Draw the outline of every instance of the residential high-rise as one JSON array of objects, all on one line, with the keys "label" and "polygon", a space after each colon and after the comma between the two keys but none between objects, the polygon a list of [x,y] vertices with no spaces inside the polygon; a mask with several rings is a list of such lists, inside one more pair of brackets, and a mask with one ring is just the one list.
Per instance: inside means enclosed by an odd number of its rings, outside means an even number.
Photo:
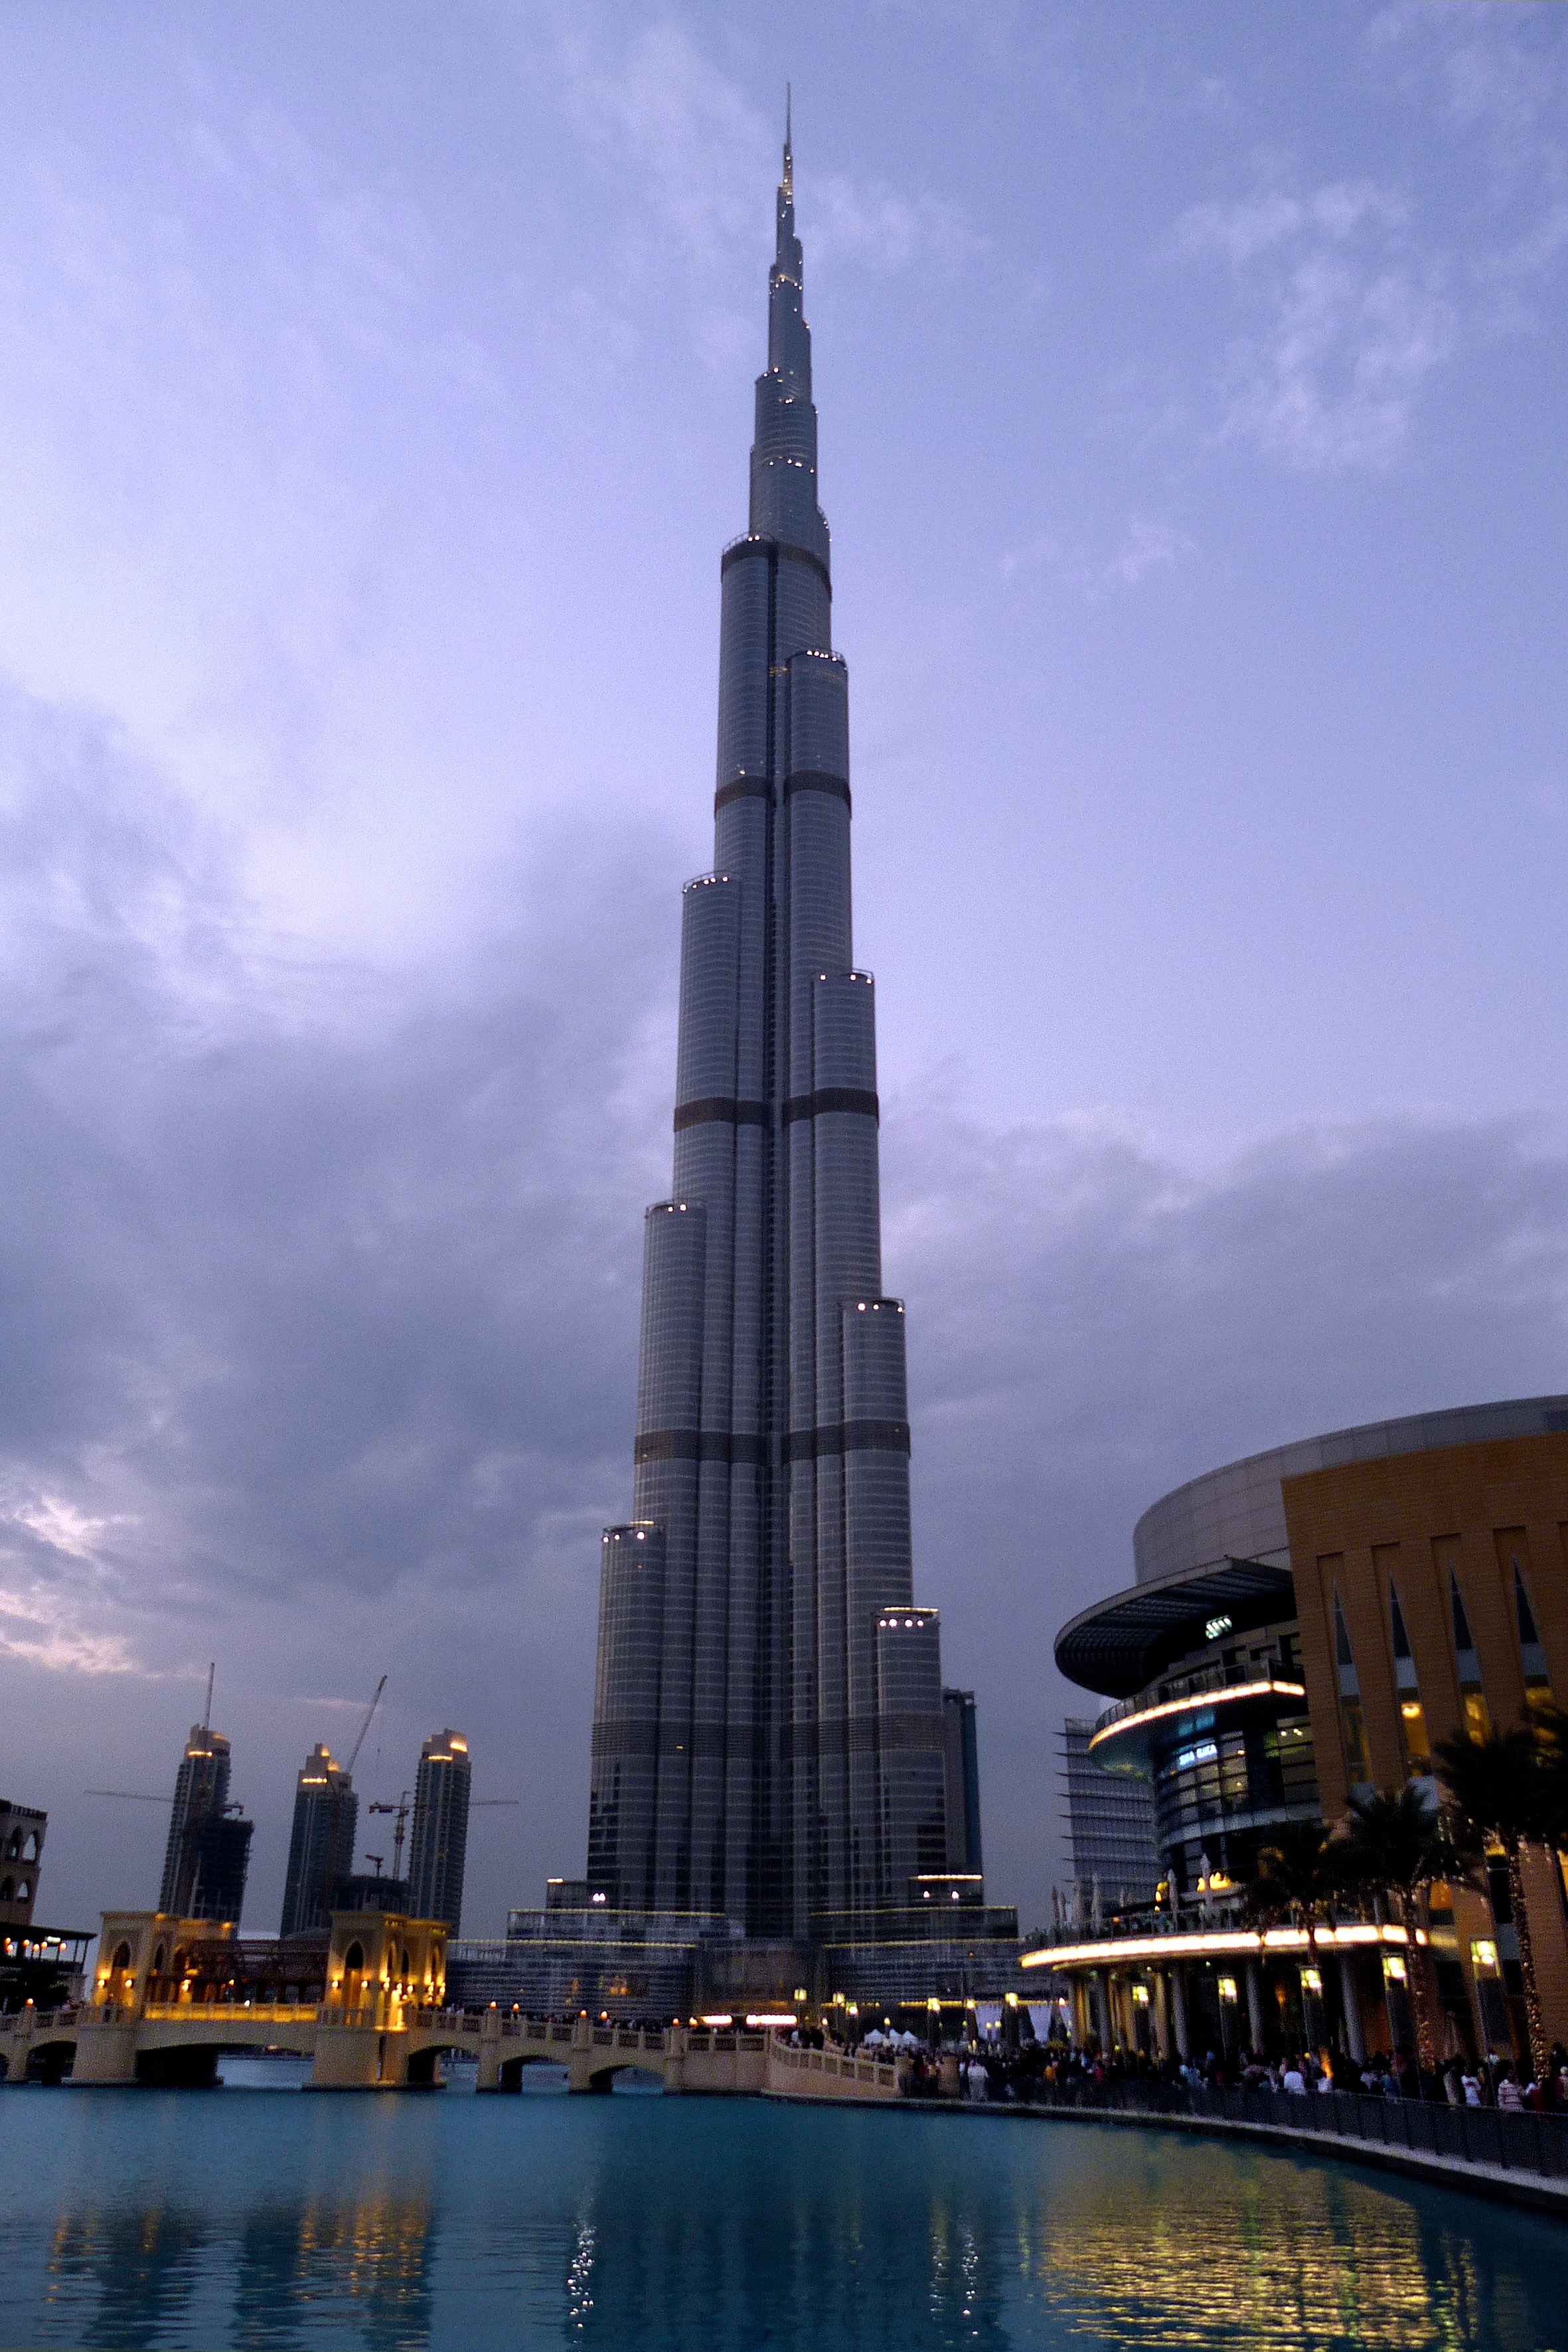
[{"label": "residential high-rise", "polygon": [[729,1914],[756,1936],[805,1937],[814,1918],[905,1903],[911,1877],[946,1864],[942,1716],[937,1612],[913,1607],[903,1305],[882,1295],[873,978],[853,962],[847,668],[831,646],[829,530],[817,502],[817,436],[787,131],[769,290],[769,364],[757,383],[748,530],[723,553],[714,867],[684,890],[672,1196],[647,1212],[633,1519],[604,1534],[588,1864],[591,1888],[624,1907]]},{"label": "residential high-rise", "polygon": [[159,1895],[159,1911],[188,1918],[238,1920],[241,1915],[253,1823],[237,1819],[228,1796],[231,1763],[229,1740],[205,1723],[193,1726],[178,1769]]},{"label": "residential high-rise", "polygon": [[357,1832],[358,1801],[348,1771],[335,1761],[325,1744],[316,1745],[298,1775],[280,1931],[282,1937],[306,1933],[328,1925],[339,1883],[352,1874]]},{"label": "residential high-rise", "polygon": [[454,1935],[460,1927],[471,1773],[467,1738],[448,1728],[424,1741],[416,1779],[410,1849],[407,1897],[412,1916],[444,1921]]}]

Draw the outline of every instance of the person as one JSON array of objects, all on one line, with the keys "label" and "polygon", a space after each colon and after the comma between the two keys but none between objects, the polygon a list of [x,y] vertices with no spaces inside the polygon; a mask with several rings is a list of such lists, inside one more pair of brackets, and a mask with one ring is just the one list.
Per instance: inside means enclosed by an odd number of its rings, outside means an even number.
[{"label": "person", "polygon": [[967,2069],[968,2095],[972,2101],[982,2102],[987,2097],[988,2080],[985,2067],[976,2055],[971,2061]]},{"label": "person", "polygon": [[1523,2093],[1511,2067],[1505,2066],[1497,2085],[1496,2101],[1499,2109],[1504,2112],[1517,2113],[1521,2111],[1525,2104]]},{"label": "person", "polygon": [[1307,2089],[1307,2084],[1300,2062],[1294,2055],[1287,2060],[1281,2081],[1281,2087],[1284,2093],[1292,2095],[1305,2095]]},{"label": "person", "polygon": [[1479,2107],[1482,2104],[1479,2079],[1472,2068],[1467,2068],[1461,2075],[1461,2087],[1464,2104],[1468,2106]]}]

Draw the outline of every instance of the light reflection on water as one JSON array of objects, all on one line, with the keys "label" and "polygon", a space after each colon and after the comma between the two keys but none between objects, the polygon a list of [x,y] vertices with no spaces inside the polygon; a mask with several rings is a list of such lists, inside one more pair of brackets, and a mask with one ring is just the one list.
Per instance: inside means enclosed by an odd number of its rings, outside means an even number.
[{"label": "light reflection on water", "polygon": [[1565,2352],[1563,2234],[1556,2222],[1379,2177],[1184,2137],[1065,2123],[815,2111],[748,2102],[15,2091],[0,2093],[0,2337],[12,2346],[363,2347],[377,2352],[577,2345],[618,2352],[848,2352],[954,2347],[1365,2347],[1367,2352]]}]

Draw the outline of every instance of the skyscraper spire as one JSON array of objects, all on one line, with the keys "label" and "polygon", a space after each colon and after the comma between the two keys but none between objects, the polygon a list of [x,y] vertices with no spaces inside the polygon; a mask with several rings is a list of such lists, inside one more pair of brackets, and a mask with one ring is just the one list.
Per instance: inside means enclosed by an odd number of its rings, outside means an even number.
[{"label": "skyscraper spire", "polygon": [[792,109],[792,91],[790,83],[786,80],[786,121],[783,157],[783,187],[785,196],[793,200]]},{"label": "skyscraper spire", "polygon": [[874,985],[852,954],[847,667],[831,647],[830,535],[817,499],[817,441],[786,95],[786,131],[769,289],[768,366],[756,383],[748,530],[723,553],[714,867],[684,890],[672,1195],[647,1212],[633,1519],[604,1534],[588,1867],[593,1888],[626,1907],[724,1912],[760,1935],[808,1937],[815,1919],[906,1903],[913,1875],[946,1867],[938,1615],[912,1602],[903,1304],[881,1295]]}]

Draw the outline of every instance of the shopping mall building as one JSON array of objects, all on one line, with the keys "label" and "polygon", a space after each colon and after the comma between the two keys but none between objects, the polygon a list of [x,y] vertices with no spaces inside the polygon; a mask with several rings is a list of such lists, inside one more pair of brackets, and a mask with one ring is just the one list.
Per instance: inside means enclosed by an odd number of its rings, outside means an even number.
[{"label": "shopping mall building", "polygon": [[[1163,1881],[1153,1906],[1068,1918],[1023,1963],[1069,2006],[1078,2032],[1150,2051],[1271,2046],[1327,2034],[1358,2055],[1410,2038],[1404,1928],[1375,1917],[1342,1920],[1321,1937],[1316,1967],[1300,1931],[1250,1932],[1241,1919],[1240,1891],[1281,1822],[1342,1819],[1353,1791],[1428,1778],[1434,1744],[1457,1729],[1510,1725],[1542,1697],[1568,1698],[1568,1395],[1447,1411],[1310,1438],[1208,1473],[1155,1503],[1135,1528],[1135,1583],[1074,1618],[1057,1636],[1056,1660],[1068,1679],[1106,1700],[1089,1743],[1095,1764],[1148,1790]],[[1436,1889],[1428,1932],[1447,2050],[1527,2050],[1514,1927],[1501,1857],[1481,1889]],[[1548,2034],[1568,2042],[1568,1918],[1561,1864],[1542,1848],[1527,1853],[1524,1877]]]}]

